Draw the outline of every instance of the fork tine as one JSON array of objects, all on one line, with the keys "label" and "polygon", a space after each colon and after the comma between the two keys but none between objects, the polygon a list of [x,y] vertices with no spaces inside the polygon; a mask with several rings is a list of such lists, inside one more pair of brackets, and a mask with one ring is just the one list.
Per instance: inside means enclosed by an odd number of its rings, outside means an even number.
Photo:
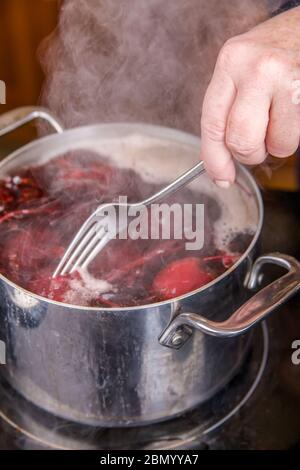
[{"label": "fork tine", "polygon": [[82,268],[86,268],[89,264],[96,256],[99,253],[109,240],[110,238],[108,234],[105,235],[107,236],[102,237],[102,238],[83,263],[82,266]]},{"label": "fork tine", "polygon": [[60,261],[52,277],[54,278],[58,275],[61,275],[65,273],[67,269],[66,266],[66,262],[69,268],[69,257],[73,257],[72,252],[74,248],[76,249],[78,242],[82,243],[83,240],[86,240],[87,235],[90,233],[90,228],[95,224],[95,220],[92,214],[85,222],[77,233],[68,247],[64,255]]},{"label": "fork tine", "polygon": [[99,243],[102,239],[104,234],[106,233],[104,227],[101,227],[99,231],[95,225],[95,228],[93,236],[88,242],[84,248],[79,255],[79,256],[76,261],[72,263],[72,267],[70,271],[70,273],[72,273],[79,268],[84,266],[80,264],[85,261],[86,257],[89,256],[90,251],[94,248],[95,245]]},{"label": "fork tine", "polygon": [[61,272],[62,276],[63,275],[69,272],[73,272],[74,271],[73,266],[77,263],[77,259],[79,255],[80,257],[82,252],[90,242],[92,240],[94,240],[96,228],[96,224],[95,224],[91,226],[91,227],[86,233],[84,237],[82,238],[80,242],[73,251]]}]

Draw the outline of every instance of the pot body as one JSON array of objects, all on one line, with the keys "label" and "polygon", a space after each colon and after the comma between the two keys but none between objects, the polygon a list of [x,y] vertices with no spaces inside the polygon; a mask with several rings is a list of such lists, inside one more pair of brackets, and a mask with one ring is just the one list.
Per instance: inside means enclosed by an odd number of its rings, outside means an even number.
[{"label": "pot body", "polygon": [[236,270],[211,288],[182,301],[140,309],[120,311],[83,311],[28,298],[23,292],[1,280],[1,336],[7,344],[7,364],[1,370],[12,386],[28,399],[44,409],[59,416],[84,423],[102,426],[116,426],[144,424],[170,418],[208,399],[227,383],[240,366],[246,350],[248,335],[222,339],[196,332],[179,351],[159,345],[158,337],[177,309],[192,312],[200,312],[210,319],[221,321],[230,315],[245,299],[246,293],[243,284],[248,268],[248,262],[246,258]]},{"label": "pot body", "polygon": [[[182,413],[208,399],[226,384],[239,368],[247,350],[249,334],[231,338],[218,338],[196,331],[180,349],[173,349],[162,346],[158,339],[164,329],[179,312],[194,312],[214,321],[224,321],[249,297],[244,283],[256,251],[262,219],[262,206],[258,190],[250,175],[242,169],[239,178],[247,188],[245,199],[252,198],[257,209],[256,232],[249,248],[236,265],[218,279],[206,287],[173,301],[138,308],[114,310],[78,307],[52,302],[25,291],[0,275],[1,312],[0,319],[0,338],[6,342],[7,352],[7,364],[1,368],[1,372],[13,387],[29,400],[47,411],[70,420],[97,426],[122,426],[146,424],[170,418]],[[9,173],[19,166],[39,163],[42,155],[51,158],[72,148],[76,145],[95,151],[96,147],[109,149],[118,162],[118,152],[128,146],[129,164],[139,169],[141,154],[144,158],[141,168],[145,167],[148,155],[151,161],[148,174],[158,175],[157,164],[162,165],[163,171],[173,178],[194,164],[199,154],[198,139],[176,131],[134,124],[130,125],[108,125],[87,127],[42,139],[19,150],[0,165],[0,176]],[[148,144],[141,145],[139,134],[146,135]],[[175,160],[179,165],[178,172],[174,174]],[[114,141],[120,142],[118,147],[114,147]],[[183,153],[188,157],[182,162]]]}]

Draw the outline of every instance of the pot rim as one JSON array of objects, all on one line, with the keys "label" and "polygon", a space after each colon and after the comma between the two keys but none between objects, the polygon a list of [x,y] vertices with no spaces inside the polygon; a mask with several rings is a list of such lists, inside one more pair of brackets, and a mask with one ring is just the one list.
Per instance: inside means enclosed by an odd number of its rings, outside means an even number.
[{"label": "pot rim", "polygon": [[[258,221],[256,231],[248,247],[238,260],[228,269],[222,274],[207,284],[197,289],[177,297],[167,300],[149,304],[143,305],[110,308],[106,307],[92,307],[76,305],[57,301],[39,295],[29,291],[15,283],[7,278],[0,272],[0,279],[15,289],[36,300],[43,301],[50,304],[74,310],[92,311],[99,312],[113,312],[137,310],[144,310],[172,304],[172,303],[182,301],[196,294],[203,292],[207,289],[209,289],[232,273],[248,256],[256,244],[261,232],[264,215],[264,208],[261,193],[257,184],[254,178],[246,168],[240,164],[237,165],[250,184],[256,199],[258,210]],[[187,137],[190,143],[200,144],[201,139],[193,135],[183,131],[166,127],[142,123],[129,123],[117,122],[115,123],[107,123],[82,126],[66,130],[61,134],[52,134],[35,140],[21,147],[9,155],[0,162],[0,171],[8,161],[12,160],[25,151],[42,143],[46,143],[50,140],[74,133],[79,130],[117,126],[125,126],[135,129],[140,126],[149,130],[158,131],[164,130],[169,132],[169,137],[181,135],[188,144]]]}]

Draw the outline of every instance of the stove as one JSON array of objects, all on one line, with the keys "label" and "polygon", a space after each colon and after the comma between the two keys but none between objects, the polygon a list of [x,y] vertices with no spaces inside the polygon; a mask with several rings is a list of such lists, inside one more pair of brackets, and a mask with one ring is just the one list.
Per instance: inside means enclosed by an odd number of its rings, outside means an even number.
[{"label": "stove", "polygon": [[[234,449],[287,449],[300,447],[300,365],[292,365],[292,342],[300,339],[300,296],[294,298],[269,318],[267,322],[260,325],[254,330],[250,349],[241,369],[228,385],[210,400],[182,416],[167,422],[141,427],[122,429],[107,429],[81,425],[64,420],[45,412],[27,401],[16,392],[4,381],[0,381],[0,449],[96,449],[103,450],[144,449],[151,450]],[[300,197],[299,193],[267,193],[264,195],[266,211],[264,228],[262,236],[262,252],[281,251],[299,257],[300,247],[298,240],[300,225],[299,209]],[[273,229],[279,225],[278,235]]]}]

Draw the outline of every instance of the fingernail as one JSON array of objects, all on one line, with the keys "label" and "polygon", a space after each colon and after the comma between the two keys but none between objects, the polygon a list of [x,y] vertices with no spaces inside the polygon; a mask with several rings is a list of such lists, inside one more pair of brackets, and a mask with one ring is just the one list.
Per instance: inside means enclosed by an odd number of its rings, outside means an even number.
[{"label": "fingernail", "polygon": [[229,181],[225,180],[215,180],[215,184],[219,187],[223,189],[228,189],[230,187],[231,183]]}]

